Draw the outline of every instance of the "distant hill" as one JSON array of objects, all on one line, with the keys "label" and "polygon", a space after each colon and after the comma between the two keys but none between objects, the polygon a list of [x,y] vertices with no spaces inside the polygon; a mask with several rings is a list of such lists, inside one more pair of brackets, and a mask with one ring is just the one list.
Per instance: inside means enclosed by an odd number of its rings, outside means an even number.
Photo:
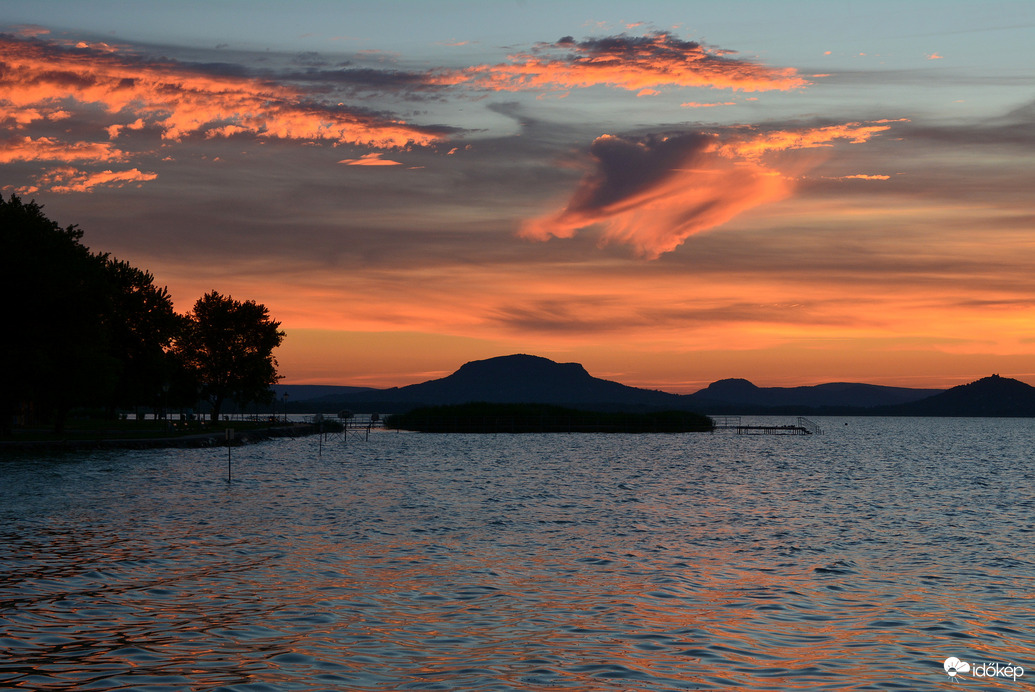
[{"label": "distant hill", "polygon": [[830,383],[811,386],[761,388],[744,379],[725,379],[713,383],[706,388],[688,396],[693,401],[706,408],[749,407],[753,409],[790,407],[808,409],[890,406],[916,401],[945,391],[937,389],[916,389],[856,383]]},{"label": "distant hill", "polygon": [[543,357],[519,354],[469,362],[447,377],[402,387],[356,393],[338,400],[344,405],[380,404],[380,411],[399,410],[419,405],[451,405],[472,402],[507,403],[542,403],[598,409],[649,409],[681,407],[682,399],[679,395],[632,387],[591,376],[582,365],[575,363],[558,363]]},{"label": "distant hill", "polygon": [[579,363],[559,363],[539,356],[516,354],[469,362],[447,377],[411,385],[386,389],[289,385],[277,386],[288,393],[290,411],[333,412],[344,409],[390,413],[404,412],[420,406],[440,406],[479,402],[509,404],[524,403],[547,404],[588,410],[639,412],[666,410],[686,410],[712,414],[967,416],[1035,416],[1035,388],[1013,379],[994,376],[948,390],[903,388],[857,383],[833,383],[796,387],[759,387],[744,379],[722,379],[691,395],[681,395],[633,387],[591,376]]},{"label": "distant hill", "polygon": [[968,384],[955,387],[933,396],[914,402],[891,407],[882,407],[879,412],[888,415],[928,416],[991,417],[1035,417],[1035,387],[1014,379],[993,375]]},{"label": "distant hill", "polygon": [[321,398],[336,398],[364,391],[371,391],[371,388],[362,387],[327,385],[282,385],[278,384],[273,387],[277,401],[282,401],[286,393],[289,403],[305,401]]}]

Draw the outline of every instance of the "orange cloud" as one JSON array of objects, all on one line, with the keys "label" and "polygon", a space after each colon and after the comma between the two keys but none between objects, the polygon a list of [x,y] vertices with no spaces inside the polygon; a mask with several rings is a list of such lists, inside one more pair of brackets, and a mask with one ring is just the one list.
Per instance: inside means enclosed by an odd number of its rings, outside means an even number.
[{"label": "orange cloud", "polygon": [[755,62],[729,57],[731,51],[706,47],[697,42],[680,40],[665,31],[640,37],[623,35],[577,42],[570,36],[553,43],[540,45],[531,53],[512,56],[511,63],[468,68],[465,73],[473,85],[498,91],[559,90],[604,85],[642,92],[665,86],[723,88],[747,91],[789,90],[809,85],[793,68],[771,68]]},{"label": "orange cloud", "polygon": [[680,246],[689,236],[723,225],[749,209],[788,197],[793,191],[793,177],[762,161],[767,152],[830,146],[836,138],[861,143],[890,126],[852,123],[837,126],[768,132],[738,131],[724,143],[718,135],[694,134],[633,140],[606,134],[594,141],[590,153],[597,166],[580,182],[567,206],[560,212],[525,223],[519,235],[534,240],[571,237],[589,226],[600,225],[602,243],[618,242],[632,245],[641,256],[653,259]]},{"label": "orange cloud", "polygon": [[[62,48],[53,43],[4,37],[0,39],[0,60],[6,68],[0,75],[0,115],[11,125],[13,112],[44,111],[59,108],[95,117],[100,109],[104,129],[141,121],[159,130],[164,139],[174,141],[196,134],[223,136],[245,133],[260,137],[305,140],[319,140],[383,148],[430,144],[442,138],[440,134],[364,111],[317,103],[302,90],[246,77],[212,75],[169,61],[148,61],[116,52],[108,45]],[[108,133],[118,137],[118,128]]]},{"label": "orange cloud", "polygon": [[854,174],[852,175],[842,176],[832,179],[839,180],[849,180],[853,179],[866,180],[889,180],[891,176],[880,174],[873,175],[869,174]]},{"label": "orange cloud", "polygon": [[[125,171],[114,171],[108,170],[97,172],[88,172],[69,167],[61,167],[50,170],[40,177],[38,183],[45,186],[51,191],[56,193],[89,192],[95,188],[101,186],[118,188],[134,182],[139,183],[157,179],[157,173],[143,172],[135,168]],[[20,194],[31,194],[39,189],[39,185],[20,189]]]},{"label": "orange cloud", "polygon": [[854,122],[840,125],[800,130],[786,130],[761,133],[751,133],[744,137],[737,137],[720,149],[721,155],[732,158],[756,159],[767,153],[795,149],[833,146],[834,140],[845,139],[852,143],[863,143],[875,134],[890,129],[890,124],[862,124]]},{"label": "orange cloud", "polygon": [[69,111],[55,107],[27,108],[14,108],[0,100],[0,122],[13,129],[19,130],[32,123],[39,121],[56,121],[68,118],[72,115]]},{"label": "orange cloud", "polygon": [[378,151],[363,155],[358,159],[343,159],[337,163],[353,166],[392,166],[401,165],[401,162],[381,158],[382,154]]},{"label": "orange cloud", "polygon": [[29,137],[0,141],[0,163],[9,163],[17,161],[57,160],[67,162],[88,160],[101,162],[122,161],[127,158],[125,153],[105,142],[86,142],[66,143],[45,137],[34,139]]},{"label": "orange cloud", "polygon": [[680,104],[682,107],[691,108],[705,108],[736,105],[735,102],[728,102],[705,103],[695,102],[689,102]]}]

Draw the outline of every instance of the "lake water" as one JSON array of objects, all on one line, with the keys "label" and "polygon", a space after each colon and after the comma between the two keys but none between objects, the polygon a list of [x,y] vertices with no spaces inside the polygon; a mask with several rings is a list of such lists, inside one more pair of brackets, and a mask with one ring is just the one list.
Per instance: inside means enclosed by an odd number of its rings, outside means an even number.
[{"label": "lake water", "polygon": [[[431,435],[389,432],[326,439],[321,455],[316,437],[281,440],[233,449],[233,482],[226,482],[226,449],[105,451],[0,462],[0,688],[43,690],[684,690],[834,690],[1031,689],[1035,670],[1035,420],[826,418],[822,436],[661,435]],[[952,656],[970,664],[970,670],[949,677],[942,664]]]}]

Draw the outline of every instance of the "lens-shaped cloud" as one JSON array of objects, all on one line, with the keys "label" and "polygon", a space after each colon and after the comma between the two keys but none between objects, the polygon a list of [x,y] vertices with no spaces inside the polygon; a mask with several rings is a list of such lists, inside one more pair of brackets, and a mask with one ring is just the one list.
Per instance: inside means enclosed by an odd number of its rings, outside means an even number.
[{"label": "lens-shaped cloud", "polygon": [[595,168],[581,180],[564,210],[525,223],[520,235],[533,240],[571,237],[588,226],[598,225],[602,228],[601,243],[617,242],[632,245],[640,255],[653,259],[676,248],[692,235],[724,224],[747,210],[791,195],[795,178],[764,159],[766,154],[787,150],[830,146],[836,139],[863,142],[891,125],[849,123],[834,126],[762,132],[740,129],[727,136],[699,133],[631,139],[606,134],[596,139],[589,150]]},{"label": "lens-shaped cloud", "polygon": [[363,155],[360,158],[344,159],[337,163],[353,166],[396,166],[402,164],[397,161],[381,158],[381,152],[374,152]]}]

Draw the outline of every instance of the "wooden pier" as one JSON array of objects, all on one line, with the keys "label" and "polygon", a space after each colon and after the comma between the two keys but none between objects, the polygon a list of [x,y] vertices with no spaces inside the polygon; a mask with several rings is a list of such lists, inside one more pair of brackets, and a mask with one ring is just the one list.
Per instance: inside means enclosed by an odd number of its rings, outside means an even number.
[{"label": "wooden pier", "polygon": [[384,429],[384,419],[379,413],[355,415],[348,411],[343,411],[338,413],[336,417],[319,414],[307,418],[307,422],[318,432],[320,456],[322,456],[323,442],[329,438],[347,443],[350,438],[355,439],[361,430],[365,440],[369,440],[371,429]]},{"label": "wooden pier", "polygon": [[803,417],[797,417],[797,424],[777,425],[748,425],[742,424],[740,416],[712,416],[716,430],[732,430],[739,435],[803,435],[822,434],[822,429],[815,422]]}]

